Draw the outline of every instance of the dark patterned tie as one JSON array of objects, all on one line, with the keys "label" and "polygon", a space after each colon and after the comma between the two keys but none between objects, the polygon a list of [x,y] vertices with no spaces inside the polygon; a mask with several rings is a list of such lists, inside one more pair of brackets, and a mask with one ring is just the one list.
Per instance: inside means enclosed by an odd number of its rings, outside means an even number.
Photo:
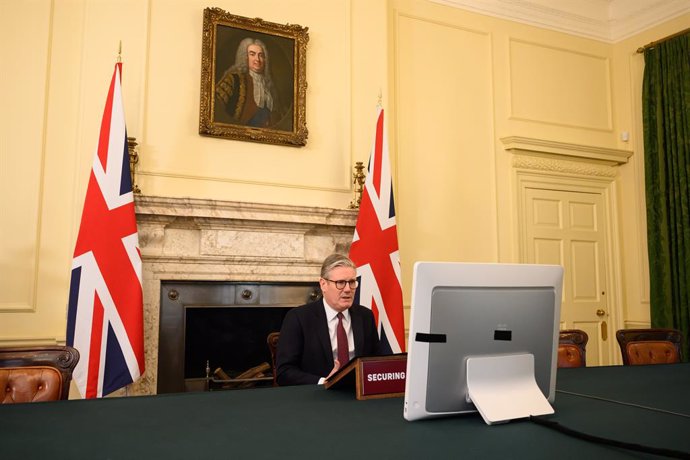
[{"label": "dark patterned tie", "polygon": [[338,319],[338,322],[336,330],[337,340],[337,354],[341,369],[349,360],[349,349],[347,335],[343,325],[343,315],[340,311],[337,315]]}]

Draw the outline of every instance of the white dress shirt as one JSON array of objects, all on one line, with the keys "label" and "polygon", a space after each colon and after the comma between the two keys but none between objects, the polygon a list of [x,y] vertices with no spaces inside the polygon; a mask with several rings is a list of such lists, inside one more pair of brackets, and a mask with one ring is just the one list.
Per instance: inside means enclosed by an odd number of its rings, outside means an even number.
[{"label": "white dress shirt", "polygon": [[[334,362],[337,357],[337,329],[338,319],[337,317],[338,311],[329,306],[325,299],[323,300],[327,320]],[[352,330],[351,321],[349,310],[342,311],[343,317],[343,326],[346,332],[348,340],[348,354],[350,361],[354,356],[354,338]],[[340,363],[342,367],[347,363]]]},{"label": "white dress shirt", "polygon": [[[325,299],[323,299],[324,308],[327,320],[332,353],[334,361],[337,359],[337,330],[338,319],[337,317],[338,311],[329,306]],[[348,354],[350,361],[354,356],[354,337],[351,324],[351,319],[349,311],[347,310],[342,312],[343,316],[343,326],[346,332],[348,340]],[[317,384],[323,384],[326,377],[322,377]],[[347,363],[340,363],[341,367]]]}]

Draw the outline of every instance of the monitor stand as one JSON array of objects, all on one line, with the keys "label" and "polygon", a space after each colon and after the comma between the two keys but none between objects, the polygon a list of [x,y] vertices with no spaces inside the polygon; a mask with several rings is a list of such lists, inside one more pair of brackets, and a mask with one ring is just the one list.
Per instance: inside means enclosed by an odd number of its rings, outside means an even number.
[{"label": "monitor stand", "polygon": [[528,353],[511,355],[483,357],[472,357],[467,359],[467,386],[470,399],[488,425],[506,422],[514,419],[555,413],[553,408],[537,385],[534,375],[534,356]]}]

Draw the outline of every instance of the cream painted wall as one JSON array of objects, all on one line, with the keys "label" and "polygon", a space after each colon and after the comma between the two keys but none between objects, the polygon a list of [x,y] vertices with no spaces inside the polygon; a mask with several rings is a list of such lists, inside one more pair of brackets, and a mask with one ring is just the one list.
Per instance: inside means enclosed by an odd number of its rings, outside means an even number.
[{"label": "cream painted wall", "polygon": [[395,100],[394,137],[403,278],[406,305],[409,301],[413,263],[418,260],[497,261],[520,262],[514,197],[516,193],[510,158],[500,139],[515,136],[611,148],[617,147],[611,74],[612,46],[604,43],[485,16],[417,0],[392,1],[393,73]]},{"label": "cream painted wall", "polygon": [[[688,26],[687,16],[613,45],[483,16],[420,0],[258,0],[251,2],[220,0],[213,5],[238,15],[310,27],[307,60],[307,126],[310,133],[306,148],[293,148],[202,137],[198,135],[198,121],[202,12],[209,3],[198,0],[0,0],[0,135],[1,220],[0,225],[0,344],[63,342],[71,257],[106,91],[120,39],[123,47],[123,87],[129,134],[140,141],[139,185],[145,194],[345,208],[352,198],[350,175],[354,161],[367,161],[372,140],[375,106],[380,93],[387,112],[397,202],[405,300],[409,304],[412,262],[423,259],[490,261],[518,261],[509,157],[499,139],[508,136],[523,136],[602,147],[634,150],[632,161],[620,169],[619,186],[622,276],[626,321],[636,324],[648,321],[648,296],[642,198],[641,124],[638,99],[642,65],[633,48]],[[20,26],[27,16],[38,26],[30,29]],[[619,140],[621,130],[632,133],[628,144]]]},{"label": "cream painted wall", "polygon": [[401,1],[396,3],[392,12],[395,38],[393,75],[395,79],[395,156],[397,167],[397,197],[401,253],[405,291],[410,293],[413,262],[420,260],[491,261],[497,258],[495,187],[493,148],[493,70],[491,33],[482,23],[462,21],[469,16],[460,11],[421,3]]},{"label": "cream painted wall", "polygon": [[[73,222],[77,217],[74,182],[77,167],[76,148],[76,124],[79,114],[76,95],[80,85],[73,75],[79,71],[79,61],[62,53],[59,44],[70,42],[68,46],[74,51],[75,42],[70,40],[71,27],[83,19],[83,10],[77,9],[68,17],[51,2],[42,0],[15,2],[4,0],[0,3],[1,57],[2,79],[0,90],[2,95],[0,127],[2,140],[0,150],[2,183],[0,233],[3,246],[0,256],[0,269],[2,282],[0,305],[0,343],[53,343],[64,337],[67,280],[69,272]],[[36,19],[36,27],[26,27],[26,18]],[[64,85],[57,91],[59,76],[65,76]],[[63,119],[65,124],[57,126],[50,120]],[[11,273],[21,273],[20,279],[13,278]]]},{"label": "cream painted wall", "polygon": [[[4,43],[24,43],[28,41],[36,44],[36,53],[28,53],[20,46],[3,46],[0,56],[2,68],[0,75],[0,105],[3,109],[0,124],[2,148],[2,159],[0,171],[0,197],[2,222],[13,222],[15,225],[2,225],[0,237],[0,260],[4,275],[0,279],[0,292],[6,293],[0,301],[0,309],[35,312],[35,280],[39,265],[37,248],[40,244],[40,237],[34,232],[25,232],[27,228],[34,229],[40,224],[42,179],[44,162],[42,122],[47,108],[46,86],[44,80],[50,66],[48,55],[51,18],[49,8],[34,8],[37,2],[26,3],[15,6],[17,14],[32,15],[39,27],[36,32],[26,27],[19,21],[12,21],[10,15],[0,14],[0,40]],[[11,75],[25,74],[25,91],[15,91]],[[11,269],[14,260],[24,261],[17,268]]]}]

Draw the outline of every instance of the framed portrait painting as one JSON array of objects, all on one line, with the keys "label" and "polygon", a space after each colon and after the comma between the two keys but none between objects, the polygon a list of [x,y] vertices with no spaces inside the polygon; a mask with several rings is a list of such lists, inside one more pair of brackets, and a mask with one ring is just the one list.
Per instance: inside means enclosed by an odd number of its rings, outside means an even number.
[{"label": "framed portrait painting", "polygon": [[234,15],[217,8],[205,8],[203,21],[200,116],[199,134],[223,138],[292,146],[305,146],[308,133],[306,122],[306,48],[308,40],[308,28],[292,24],[279,24],[265,21],[259,18],[248,18]]}]

